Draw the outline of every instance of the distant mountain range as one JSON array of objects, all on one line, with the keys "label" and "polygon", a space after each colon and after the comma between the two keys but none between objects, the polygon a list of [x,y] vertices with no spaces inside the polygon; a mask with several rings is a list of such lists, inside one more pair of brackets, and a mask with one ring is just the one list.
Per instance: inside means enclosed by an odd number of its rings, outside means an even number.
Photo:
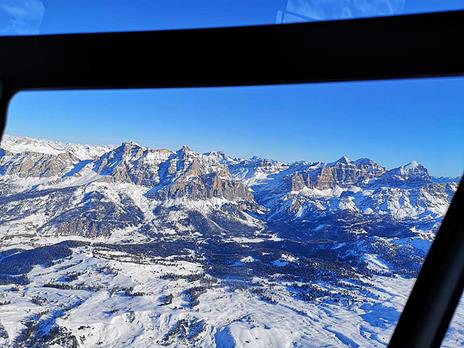
[{"label": "distant mountain range", "polygon": [[[336,345],[383,346],[387,341],[407,294],[399,295],[415,278],[461,178],[437,178],[430,176],[426,168],[414,161],[398,168],[388,169],[367,158],[353,160],[343,157],[334,162],[301,162],[287,163],[254,157],[249,159],[232,158],[221,152],[197,153],[185,146],[178,151],[146,148],[130,141],[116,147],[69,144],[23,137],[5,136],[0,147],[0,270],[0,283],[21,286],[32,284],[43,290],[44,282],[40,283],[36,267],[52,267],[47,284],[57,291],[77,291],[75,295],[85,302],[98,293],[92,286],[108,286],[128,272],[128,264],[135,261],[153,265],[155,258],[159,272],[170,279],[169,287],[191,299],[172,312],[169,324],[154,338],[158,345],[186,346],[193,345],[239,346],[246,341],[241,335],[255,324],[283,334],[281,341],[277,334],[255,333],[263,345],[270,336],[278,342],[289,340],[304,346],[326,342]],[[240,290],[271,308],[292,308],[302,331],[294,338],[289,327],[268,323],[260,317],[262,309],[249,310],[252,321],[220,323],[208,314],[191,314],[219,288]],[[33,335],[25,338],[22,330],[5,326],[6,317],[0,316],[0,345],[3,324],[6,344],[48,344],[62,335],[69,346],[94,343],[90,328],[78,329],[69,317],[82,304],[68,305],[57,300],[59,305],[43,305],[49,311],[38,316],[39,326],[24,325]],[[57,260],[79,260],[82,264],[78,274],[94,273],[95,281],[78,279],[54,266]],[[172,301],[173,291],[156,289],[143,280],[130,280],[148,296],[167,296],[163,301]],[[166,273],[167,263],[181,267],[198,267],[186,285],[175,269]],[[338,328],[336,318],[346,310],[357,318],[348,329]],[[89,325],[105,340],[117,345],[122,344],[96,326]],[[51,325],[62,333],[51,336],[41,331],[44,325]],[[104,263],[111,273],[98,273],[90,264]],[[145,319],[141,325],[146,336],[153,319]],[[57,307],[62,313],[50,319],[50,309]],[[380,295],[379,282],[392,286]],[[320,314],[305,313],[309,305]],[[224,307],[231,306],[220,294]],[[305,328],[304,323],[314,325],[314,330]],[[5,297],[18,301],[13,293]],[[47,258],[40,250],[47,247]]]},{"label": "distant mountain range", "polygon": [[[275,229],[275,233],[282,234],[284,230],[293,230],[293,237],[302,238],[315,233],[314,218],[319,219],[336,214],[344,214],[356,219],[391,219],[395,221],[431,221],[443,217],[458,182],[458,178],[445,180],[431,177],[426,168],[416,162],[389,170],[369,159],[348,160],[345,156],[332,163],[312,162],[297,162],[288,164],[259,158],[245,159],[232,158],[221,152],[199,154],[185,147],[177,151],[146,148],[130,141],[113,148],[107,147],[65,144],[28,138],[5,136],[0,152],[1,194],[8,197],[7,207],[13,207],[25,199],[35,202],[24,212],[27,216],[42,215],[34,229],[40,233],[83,235],[110,235],[115,228],[138,226],[144,231],[162,230],[159,219],[161,211],[175,207],[196,211],[198,207],[226,215],[243,226],[255,225],[262,229]],[[49,211],[46,217],[40,213],[45,210]],[[285,227],[279,225],[279,221],[285,221]],[[309,218],[312,225],[304,225]],[[317,234],[323,233],[324,229],[319,228]],[[11,218],[7,212],[2,218]],[[224,213],[225,205],[229,211]]]}]

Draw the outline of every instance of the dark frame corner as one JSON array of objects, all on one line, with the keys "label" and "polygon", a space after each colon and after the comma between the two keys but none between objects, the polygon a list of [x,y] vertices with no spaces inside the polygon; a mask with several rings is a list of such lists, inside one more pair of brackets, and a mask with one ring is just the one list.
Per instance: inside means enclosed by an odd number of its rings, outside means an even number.
[{"label": "dark frame corner", "polygon": [[[26,90],[195,87],[259,85],[454,76],[464,76],[464,51],[461,46],[464,35],[464,11],[325,22],[228,28],[95,34],[80,34],[10,37],[0,37],[0,134],[3,133],[9,100],[16,92]],[[390,342],[389,347],[439,347],[461,295],[464,283],[464,181],[462,180],[428,254]]]}]

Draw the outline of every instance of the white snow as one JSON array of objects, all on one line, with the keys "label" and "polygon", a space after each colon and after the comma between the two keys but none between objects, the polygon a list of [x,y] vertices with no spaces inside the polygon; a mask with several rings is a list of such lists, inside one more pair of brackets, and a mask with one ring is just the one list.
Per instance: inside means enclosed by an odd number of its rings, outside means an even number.
[{"label": "white snow", "polygon": [[6,150],[13,153],[29,152],[33,152],[56,155],[61,153],[68,152],[81,159],[91,159],[101,155],[106,152],[112,149],[115,146],[101,146],[91,145],[69,144],[61,142],[49,140],[26,137],[22,136],[4,135],[0,146]]}]

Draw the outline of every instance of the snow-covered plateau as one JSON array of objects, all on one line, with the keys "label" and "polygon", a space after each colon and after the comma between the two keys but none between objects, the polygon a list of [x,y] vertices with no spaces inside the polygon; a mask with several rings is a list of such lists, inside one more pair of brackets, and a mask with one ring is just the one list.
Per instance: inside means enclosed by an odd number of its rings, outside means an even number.
[{"label": "snow-covered plateau", "polygon": [[[313,162],[286,163],[254,157],[250,159],[232,158],[221,152],[197,153],[185,146],[177,151],[147,148],[131,142],[115,146],[76,145],[23,137],[4,136],[0,148],[0,347],[382,347],[386,346],[424,259],[459,183],[459,178],[433,178],[425,167],[414,161],[398,168],[388,169],[369,159],[351,160],[345,157],[331,163]],[[459,307],[443,346],[464,346],[464,308]]]}]

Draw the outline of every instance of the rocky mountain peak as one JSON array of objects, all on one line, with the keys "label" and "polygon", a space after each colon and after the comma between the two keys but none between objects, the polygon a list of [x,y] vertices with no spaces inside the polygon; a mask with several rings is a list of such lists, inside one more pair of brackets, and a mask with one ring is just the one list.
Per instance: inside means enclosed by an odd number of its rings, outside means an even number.
[{"label": "rocky mountain peak", "polygon": [[346,156],[343,156],[334,163],[339,164],[351,164],[351,163],[350,159]]},{"label": "rocky mountain peak", "polygon": [[49,177],[62,176],[75,165],[80,160],[71,153],[66,152],[55,154],[32,152],[17,153],[15,154],[5,151],[3,156],[0,151],[0,172],[6,174],[15,174],[21,177]]},{"label": "rocky mountain peak", "polygon": [[130,141],[131,142],[124,142],[119,146],[115,149],[109,152],[108,153],[110,157],[116,158],[127,159],[131,160],[134,157],[141,154],[145,149],[138,144],[134,142]]},{"label": "rocky mountain peak", "polygon": [[133,141],[126,141],[121,144],[122,147],[130,148],[135,147],[140,147],[138,148],[142,147],[137,143]]},{"label": "rocky mountain peak", "polygon": [[413,161],[409,163],[398,168],[392,170],[392,171],[406,179],[411,178],[420,177],[425,178],[429,178],[430,176],[427,169],[422,165],[416,161]]},{"label": "rocky mountain peak", "polygon": [[368,158],[361,158],[356,160],[355,159],[354,163],[359,166],[363,165],[367,165],[371,166],[374,165],[378,165],[375,162]]},{"label": "rocky mountain peak", "polygon": [[228,157],[224,152],[220,151],[211,151],[213,152],[208,152],[203,154],[203,156],[210,160],[214,162],[217,162],[223,164],[227,164],[233,162],[234,162],[234,160]]},{"label": "rocky mountain peak", "polygon": [[121,182],[132,183],[145,186],[151,186],[159,183],[158,170],[159,164],[168,157],[170,153],[162,153],[156,150],[150,150],[139,145],[133,142],[125,142],[116,148],[104,154],[94,161],[93,170],[102,176],[100,180],[108,180],[116,182]]},{"label": "rocky mountain peak", "polygon": [[44,139],[39,139],[20,136],[4,135],[1,141],[1,147],[6,150],[12,153],[20,153],[29,152],[56,155],[63,153],[70,153],[74,156],[82,160],[95,158],[114,148],[114,146],[109,146],[89,145],[65,143],[57,141]]},{"label": "rocky mountain peak", "polygon": [[419,185],[432,182],[432,178],[429,174],[427,169],[416,161],[413,161],[407,164],[387,171],[379,178],[380,184],[397,185]]},{"label": "rocky mountain peak", "polygon": [[180,159],[184,159],[194,154],[194,153],[191,148],[185,145],[183,145],[181,149],[180,149],[176,152],[178,156]]},{"label": "rocky mountain peak", "polygon": [[[103,343],[112,347],[131,345],[143,347],[153,345],[170,347],[242,345],[269,346],[383,346],[394,327],[404,293],[411,287],[458,184],[450,178],[434,178],[437,182],[409,181],[429,174],[419,163],[411,163],[389,171],[369,159],[349,160],[344,158],[332,163],[297,162],[290,164],[269,160],[230,159],[221,153],[199,154],[186,149],[176,152],[145,148],[129,141],[94,158],[73,157],[72,152],[51,149],[44,143],[27,142],[22,151],[0,152],[0,285],[0,346],[94,346]],[[448,346],[458,346],[462,339],[456,339]],[[25,149],[38,149],[39,144],[47,153]],[[69,149],[84,149],[70,144]]]},{"label": "rocky mountain peak", "polygon": [[327,164],[323,163],[303,164],[296,168],[298,169],[290,175],[290,191],[299,191],[305,187],[310,189],[315,188],[321,190],[333,189],[337,187],[348,187],[354,185],[366,185],[371,179],[379,176],[385,172],[386,169],[369,159],[365,158],[353,161],[344,156],[338,160]]},{"label": "rocky mountain peak", "polygon": [[416,161],[413,161],[401,167],[400,171],[406,175],[418,175],[427,174],[428,176],[428,172],[426,168],[422,165]]}]

